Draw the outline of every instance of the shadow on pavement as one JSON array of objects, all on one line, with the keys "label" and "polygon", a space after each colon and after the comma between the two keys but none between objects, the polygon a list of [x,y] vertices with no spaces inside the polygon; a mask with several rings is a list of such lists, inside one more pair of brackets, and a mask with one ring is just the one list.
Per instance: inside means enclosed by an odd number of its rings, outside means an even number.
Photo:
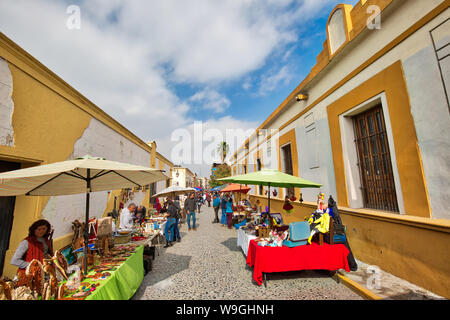
[{"label": "shadow on pavement", "polygon": [[[192,257],[188,256],[172,254],[167,252],[163,252],[165,262],[163,267],[165,271],[157,270],[155,265],[153,265],[153,270],[148,273],[144,278],[143,283],[147,287],[152,286],[169,278],[187,269],[189,269],[189,265]],[[140,299],[144,295],[145,291],[140,288],[132,299]],[[159,258],[157,257],[155,260]]]},{"label": "shadow on pavement", "polygon": [[405,293],[393,296],[390,296],[384,300],[445,300],[443,297],[442,299],[436,298],[432,298],[423,294],[415,292],[411,290],[407,290],[410,292],[405,292]]},{"label": "shadow on pavement", "polygon": [[[331,278],[331,272],[327,270],[303,270],[299,271],[280,272],[274,273],[266,273],[266,277],[268,282],[272,281],[281,280],[288,280],[293,279],[297,280],[306,279],[329,278]],[[252,277],[252,282],[255,286],[259,286],[258,285]],[[254,269],[247,266],[246,265],[247,269]]]},{"label": "shadow on pavement", "polygon": [[242,251],[240,247],[237,246],[237,238],[235,237],[231,238],[230,238],[223,242],[221,242],[221,244],[228,248],[231,251],[236,252],[240,252]]}]

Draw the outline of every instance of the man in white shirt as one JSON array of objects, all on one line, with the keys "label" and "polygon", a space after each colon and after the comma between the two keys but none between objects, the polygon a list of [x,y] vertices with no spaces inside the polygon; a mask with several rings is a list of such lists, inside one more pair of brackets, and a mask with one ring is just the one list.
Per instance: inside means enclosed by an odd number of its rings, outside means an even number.
[{"label": "man in white shirt", "polygon": [[124,208],[121,213],[120,217],[120,221],[119,230],[131,230],[133,226],[133,220],[134,212],[136,208],[136,206],[134,203],[130,203],[127,208]]}]

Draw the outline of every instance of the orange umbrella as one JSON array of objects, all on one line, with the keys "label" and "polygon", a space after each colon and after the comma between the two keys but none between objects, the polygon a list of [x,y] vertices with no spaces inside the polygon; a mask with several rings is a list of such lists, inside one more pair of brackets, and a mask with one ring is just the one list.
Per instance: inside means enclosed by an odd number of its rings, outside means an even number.
[{"label": "orange umbrella", "polygon": [[237,184],[230,184],[230,185],[220,191],[221,193],[228,192],[238,192],[246,194],[251,190],[251,188],[243,185]]}]

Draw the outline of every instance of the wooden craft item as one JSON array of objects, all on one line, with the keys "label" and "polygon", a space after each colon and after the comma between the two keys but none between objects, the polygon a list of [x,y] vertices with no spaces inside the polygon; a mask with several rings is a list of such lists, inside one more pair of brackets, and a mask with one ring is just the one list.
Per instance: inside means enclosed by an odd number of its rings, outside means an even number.
[{"label": "wooden craft item", "polygon": [[112,217],[107,217],[99,219],[98,218],[97,225],[97,237],[99,238],[108,236],[112,235],[112,224],[113,222]]}]

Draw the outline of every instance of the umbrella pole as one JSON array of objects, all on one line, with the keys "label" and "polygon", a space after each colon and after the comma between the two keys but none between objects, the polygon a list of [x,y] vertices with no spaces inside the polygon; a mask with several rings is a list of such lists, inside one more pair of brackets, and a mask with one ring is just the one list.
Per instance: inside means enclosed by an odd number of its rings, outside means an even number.
[{"label": "umbrella pole", "polygon": [[268,213],[270,213],[270,183],[268,183]]},{"label": "umbrella pole", "polygon": [[85,235],[84,233],[85,238],[84,259],[84,274],[87,275],[87,266],[88,244],[89,236],[88,232],[89,224],[89,217],[90,197],[90,192],[91,184],[90,173],[90,169],[87,169],[87,184],[86,203],[85,224]]}]

